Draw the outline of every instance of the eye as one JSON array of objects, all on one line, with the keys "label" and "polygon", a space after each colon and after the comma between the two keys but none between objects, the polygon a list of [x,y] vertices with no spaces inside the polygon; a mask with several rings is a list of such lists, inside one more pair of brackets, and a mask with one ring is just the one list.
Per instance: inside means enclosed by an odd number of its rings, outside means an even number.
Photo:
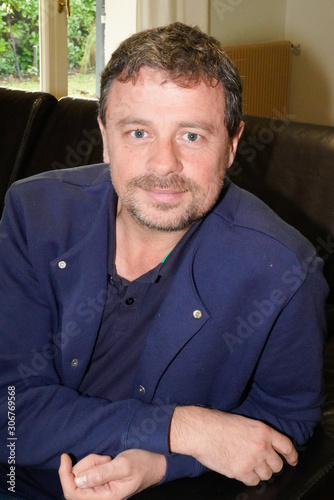
[{"label": "eye", "polygon": [[132,131],[130,135],[135,138],[137,139],[141,139],[145,137],[147,134],[144,130],[138,129],[133,131]]},{"label": "eye", "polygon": [[199,134],[191,132],[190,132],[186,134],[185,133],[184,137],[187,141],[194,142],[198,141],[201,136]]}]

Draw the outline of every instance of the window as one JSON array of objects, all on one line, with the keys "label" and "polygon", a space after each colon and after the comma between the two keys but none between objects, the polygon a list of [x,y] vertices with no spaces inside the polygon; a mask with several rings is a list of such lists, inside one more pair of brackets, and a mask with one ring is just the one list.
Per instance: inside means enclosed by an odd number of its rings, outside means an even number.
[{"label": "window", "polygon": [[[54,94],[58,98],[68,94],[84,97],[94,97],[96,93],[95,71],[96,53],[96,37],[97,25],[96,21],[97,3],[102,6],[102,0],[71,0],[70,5],[71,15],[67,18],[66,1],[50,0],[14,0],[1,3],[0,29],[3,34],[0,43],[0,85],[31,90],[37,90],[41,89]],[[101,13],[98,19],[101,26]]]},{"label": "window", "polygon": [[207,30],[208,26],[209,0],[202,0],[194,5],[194,0],[13,0],[0,3],[0,31],[2,35],[0,42],[0,85],[31,90],[42,90],[53,94],[58,98],[68,95],[83,97],[98,97],[99,74],[120,42],[137,30],[178,20],[192,24],[198,24]]}]

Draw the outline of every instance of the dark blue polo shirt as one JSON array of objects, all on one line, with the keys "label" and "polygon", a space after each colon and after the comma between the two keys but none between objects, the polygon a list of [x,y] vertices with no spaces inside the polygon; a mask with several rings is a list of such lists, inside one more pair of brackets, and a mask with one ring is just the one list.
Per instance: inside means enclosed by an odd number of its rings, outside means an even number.
[{"label": "dark blue polo shirt", "polygon": [[109,213],[109,253],[108,276],[108,291],[101,326],[88,370],[78,390],[93,397],[102,397],[114,401],[130,397],[136,368],[145,342],[149,323],[156,315],[171,283],[175,270],[190,239],[194,234],[200,222],[196,222],[184,235],[171,252],[160,264],[145,274],[130,282],[116,274],[114,263],[115,257],[115,221],[116,207],[111,206]]}]

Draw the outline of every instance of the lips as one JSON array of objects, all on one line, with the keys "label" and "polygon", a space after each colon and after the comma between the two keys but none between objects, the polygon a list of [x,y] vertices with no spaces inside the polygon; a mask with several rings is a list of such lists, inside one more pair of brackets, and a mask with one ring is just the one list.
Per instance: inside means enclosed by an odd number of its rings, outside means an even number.
[{"label": "lips", "polygon": [[146,193],[155,201],[161,203],[174,203],[179,201],[183,194],[187,192],[186,190],[179,191],[174,189],[162,188],[156,187],[149,189],[145,189]]}]

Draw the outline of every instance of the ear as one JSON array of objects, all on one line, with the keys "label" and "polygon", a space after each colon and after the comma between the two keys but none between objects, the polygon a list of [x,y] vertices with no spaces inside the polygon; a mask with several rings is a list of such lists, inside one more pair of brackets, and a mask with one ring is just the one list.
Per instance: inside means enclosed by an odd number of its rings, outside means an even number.
[{"label": "ear", "polygon": [[243,121],[241,121],[235,134],[230,140],[229,150],[228,157],[228,168],[231,166],[234,160],[237,151],[237,147],[241,136],[243,132],[245,124]]},{"label": "ear", "polygon": [[105,163],[110,163],[109,152],[107,140],[107,134],[105,126],[104,126],[100,117],[98,117],[98,122],[102,137],[103,143],[103,159]]}]

